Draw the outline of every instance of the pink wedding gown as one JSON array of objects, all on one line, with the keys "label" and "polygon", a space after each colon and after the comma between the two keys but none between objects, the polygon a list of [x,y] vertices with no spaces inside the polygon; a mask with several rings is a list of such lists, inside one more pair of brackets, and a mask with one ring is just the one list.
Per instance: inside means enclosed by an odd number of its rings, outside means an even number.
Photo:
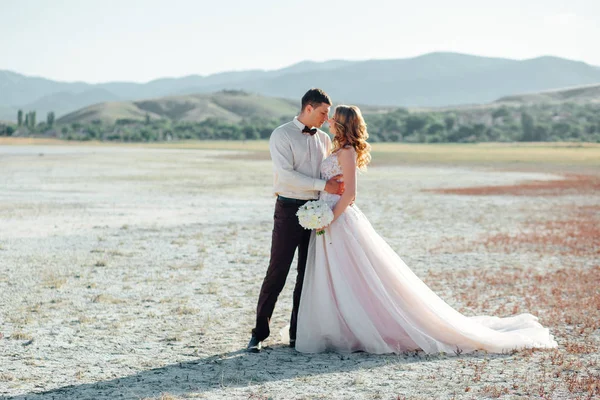
[{"label": "pink wedding gown", "polygon": [[[353,204],[320,236],[312,235],[299,310],[296,343],[296,351],[312,353],[330,350],[342,352],[362,351],[379,354],[421,349],[427,353],[444,352],[450,354],[459,349],[467,353],[478,349],[498,353],[525,348],[550,348],[558,347],[549,330],[538,323],[536,317],[530,314],[522,314],[505,318],[486,316],[467,317],[455,310],[440,298],[409,269],[401,259],[376,232],[357,206]],[[321,171],[323,180],[342,173],[335,153],[323,161]],[[323,192],[320,197],[333,207],[340,197]]]}]

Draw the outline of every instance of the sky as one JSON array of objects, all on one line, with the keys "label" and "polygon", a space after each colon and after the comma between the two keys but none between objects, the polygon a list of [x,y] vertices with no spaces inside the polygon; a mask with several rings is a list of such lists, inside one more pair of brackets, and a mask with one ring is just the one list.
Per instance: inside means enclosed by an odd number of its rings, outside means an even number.
[{"label": "sky", "polygon": [[322,61],[335,59],[354,60],[408,58],[435,51],[448,51],[486,56],[525,59],[548,55],[572,59],[600,66],[600,0],[423,0],[415,1],[393,0],[288,0],[0,0],[0,69],[62,81],[82,81],[93,83],[116,81],[144,82],[163,77],[180,77],[194,74],[203,75],[226,71],[256,69],[274,70],[305,60]]}]

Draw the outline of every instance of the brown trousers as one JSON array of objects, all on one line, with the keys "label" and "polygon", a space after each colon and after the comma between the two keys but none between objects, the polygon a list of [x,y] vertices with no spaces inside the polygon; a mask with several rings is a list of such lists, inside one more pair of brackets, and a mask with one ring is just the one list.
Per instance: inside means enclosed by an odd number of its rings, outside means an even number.
[{"label": "brown trousers", "polygon": [[290,325],[290,339],[295,340],[297,325],[297,317],[306,265],[308,249],[311,231],[301,227],[296,216],[297,209],[305,202],[289,203],[278,199],[275,207],[270,260],[268,269],[262,285],[258,301],[256,325],[251,334],[261,341],[270,335],[269,323],[278,297],[284,287],[297,247],[298,253],[297,275],[293,296],[293,306]]}]

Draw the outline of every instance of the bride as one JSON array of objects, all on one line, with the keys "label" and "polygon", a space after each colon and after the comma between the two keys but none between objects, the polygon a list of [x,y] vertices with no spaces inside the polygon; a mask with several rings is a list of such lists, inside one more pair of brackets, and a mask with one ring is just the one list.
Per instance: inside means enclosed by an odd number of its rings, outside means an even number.
[{"label": "bride", "polygon": [[536,317],[530,314],[522,314],[505,318],[486,316],[467,317],[452,308],[438,296],[409,269],[401,259],[377,233],[354,202],[357,191],[357,171],[365,169],[370,161],[370,146],[366,141],[368,134],[360,110],[355,106],[340,106],[336,108],[334,115],[329,121],[334,147],[332,154],[322,162],[321,173],[323,180],[343,173],[346,190],[342,196],[321,192],[320,197],[333,208],[334,221],[325,228],[325,236],[312,234],[299,309],[297,334],[295,347],[297,351],[311,353],[329,350],[344,352],[363,351],[371,353],[397,353],[419,349],[427,353],[483,350],[500,353],[523,348],[550,348],[558,346],[548,329],[539,324]]}]

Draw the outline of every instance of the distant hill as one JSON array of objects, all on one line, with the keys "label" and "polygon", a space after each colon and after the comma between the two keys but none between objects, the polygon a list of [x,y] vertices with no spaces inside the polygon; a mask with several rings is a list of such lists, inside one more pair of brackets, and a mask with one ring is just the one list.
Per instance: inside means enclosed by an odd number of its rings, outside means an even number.
[{"label": "distant hill", "polygon": [[96,120],[101,120],[106,123],[113,123],[118,119],[125,119],[144,120],[147,114],[152,119],[168,119],[174,121],[183,121],[198,122],[211,118],[216,118],[229,122],[238,122],[244,118],[255,117],[273,118],[290,117],[298,112],[299,105],[287,99],[273,98],[237,91],[222,91],[217,93],[176,96],[172,96],[131,102],[110,102],[92,105],[63,116],[57,120],[58,123],[89,122]]},{"label": "distant hill", "polygon": [[7,106],[0,106],[0,120],[3,120],[12,122],[16,122],[18,109],[15,106],[15,108]]},{"label": "distant hill", "polygon": [[79,93],[65,92],[59,92],[46,95],[34,102],[21,107],[24,110],[36,110],[39,117],[44,118],[49,111],[53,111],[57,115],[63,115],[73,110],[73,104],[80,104],[84,106],[98,103],[119,100],[119,97],[105,89],[97,88],[93,88]]},{"label": "distant hill", "polygon": [[[63,116],[57,119],[57,123],[86,123],[96,120],[101,120],[105,123],[113,123],[118,119],[144,120],[147,114],[151,119],[168,119],[172,121],[179,121],[200,122],[210,118],[215,118],[227,122],[235,123],[247,118],[257,118],[278,119],[283,117],[290,118],[298,114],[300,107],[300,100],[293,100],[281,98],[263,96],[242,91],[230,90],[226,90],[213,93],[171,96],[127,102],[105,102],[86,107]],[[363,114],[376,114],[388,112],[395,108],[360,105]]]},{"label": "distant hill", "polygon": [[437,107],[489,103],[499,98],[519,93],[530,93],[583,85],[600,84],[600,68],[581,62],[554,57],[543,57],[526,60],[516,60],[440,52],[407,59],[354,61],[336,60],[321,62],[304,61],[285,68],[271,71],[256,70],[224,72],[207,76],[193,75],[180,78],[162,78],[147,83],[113,82],[93,85],[81,82],[58,82],[42,78],[30,77],[7,71],[0,71],[0,118],[15,120],[15,110],[21,108],[25,111],[35,108],[41,116],[51,109],[59,116],[99,102],[114,101],[134,101],[144,99],[202,93],[212,93],[223,90],[241,90],[271,97],[298,99],[309,87],[322,87],[331,95],[335,102],[406,107]]},{"label": "distant hill", "polygon": [[554,103],[570,101],[571,102],[600,102],[600,84],[593,85],[579,86],[570,88],[532,93],[508,96],[503,97],[497,100],[496,103],[525,103],[529,104],[534,103]]}]

